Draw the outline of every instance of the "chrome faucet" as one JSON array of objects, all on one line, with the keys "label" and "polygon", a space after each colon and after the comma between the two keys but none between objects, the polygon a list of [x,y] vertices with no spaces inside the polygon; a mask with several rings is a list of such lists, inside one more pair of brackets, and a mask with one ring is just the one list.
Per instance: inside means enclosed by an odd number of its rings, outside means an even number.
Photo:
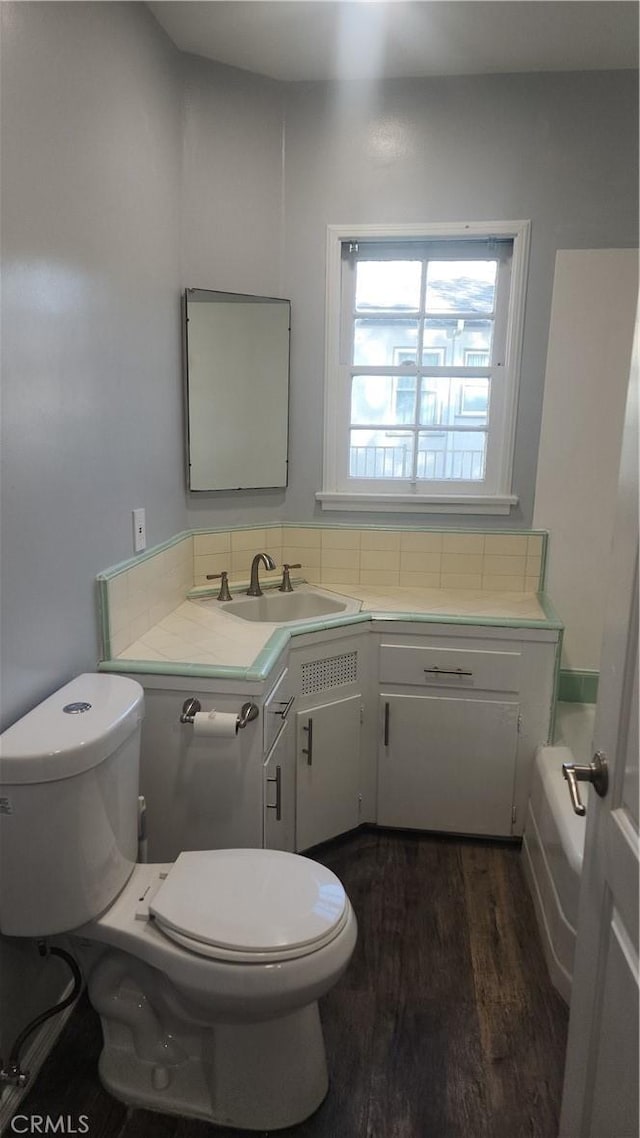
[{"label": "chrome faucet", "polygon": [[263,591],[260,586],[259,579],[259,567],[261,562],[267,570],[272,570],[276,568],[276,564],[269,554],[263,553],[259,553],[254,556],[251,566],[250,585],[247,591],[247,595],[257,597],[263,595]]}]

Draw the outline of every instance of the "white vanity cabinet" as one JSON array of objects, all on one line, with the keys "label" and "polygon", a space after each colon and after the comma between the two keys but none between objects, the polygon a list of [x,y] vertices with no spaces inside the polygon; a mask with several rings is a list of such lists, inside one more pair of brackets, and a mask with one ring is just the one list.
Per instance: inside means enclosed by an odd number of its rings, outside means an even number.
[{"label": "white vanity cabinet", "polygon": [[387,634],[380,638],[379,661],[380,686],[377,821],[379,825],[479,835],[511,837],[522,834],[531,764],[536,745],[548,739],[555,678],[557,633],[545,630],[455,629],[440,626],[428,635]]},{"label": "white vanity cabinet", "polygon": [[[148,859],[157,862],[173,861],[182,850],[262,847],[266,835],[275,842],[273,829],[265,830],[265,821],[276,813],[265,809],[266,798],[265,757],[269,760],[269,769],[284,765],[285,738],[279,739],[284,718],[276,713],[282,693],[270,679],[273,702],[269,705],[269,681],[251,682],[145,674],[131,676],[142,684],[145,694],[145,715],[142,726],[140,780],[140,793],[145,796],[147,809]],[[193,725],[179,721],[184,701],[192,696],[200,702],[203,711],[217,710],[237,715],[246,701],[257,704],[259,715],[229,740],[196,735]],[[281,678],[285,673],[281,662],[271,674]],[[293,827],[293,804],[289,805],[288,826]],[[265,742],[269,743],[269,753],[265,755]],[[286,834],[286,828],[280,825],[280,834]]]},{"label": "white vanity cabinet", "polygon": [[[534,752],[549,736],[559,645],[559,631],[548,627],[514,628],[413,622],[385,618],[323,628],[294,637],[266,678],[254,681],[162,675],[135,675],[145,688],[145,718],[142,732],[140,790],[147,800],[148,854],[151,861],[173,861],[181,850],[257,846],[301,852],[368,822],[383,826],[513,838],[522,835]],[[191,725],[179,722],[186,697],[196,697],[204,710],[239,713],[244,702],[255,702],[259,716],[231,739],[198,736]]]},{"label": "white vanity cabinet", "polygon": [[371,775],[367,768],[367,750],[362,743],[372,729],[371,702],[368,697],[371,637],[368,624],[360,632],[327,631],[323,634],[305,637],[290,651],[289,666],[296,692],[295,737],[296,818],[295,850],[304,850],[356,827],[364,820],[363,805]]}]

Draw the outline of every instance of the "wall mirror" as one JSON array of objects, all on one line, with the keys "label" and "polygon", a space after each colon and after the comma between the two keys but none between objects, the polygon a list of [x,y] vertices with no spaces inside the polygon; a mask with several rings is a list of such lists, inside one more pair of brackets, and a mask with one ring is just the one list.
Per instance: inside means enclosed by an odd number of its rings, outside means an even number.
[{"label": "wall mirror", "polygon": [[285,487],[287,483],[290,311],[289,300],[188,288],[185,293],[186,341],[187,444],[189,489],[199,491]]}]

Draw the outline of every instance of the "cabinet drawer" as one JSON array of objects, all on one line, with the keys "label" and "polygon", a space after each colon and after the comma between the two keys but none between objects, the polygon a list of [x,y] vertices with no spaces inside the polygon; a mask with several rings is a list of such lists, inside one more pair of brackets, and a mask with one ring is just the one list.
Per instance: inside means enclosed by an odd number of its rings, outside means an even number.
[{"label": "cabinet drawer", "polygon": [[383,683],[403,684],[461,689],[476,689],[484,691],[518,692],[520,687],[520,667],[521,653],[517,648],[512,651],[462,648],[439,646],[415,646],[387,643],[382,643],[380,654],[380,678]]}]

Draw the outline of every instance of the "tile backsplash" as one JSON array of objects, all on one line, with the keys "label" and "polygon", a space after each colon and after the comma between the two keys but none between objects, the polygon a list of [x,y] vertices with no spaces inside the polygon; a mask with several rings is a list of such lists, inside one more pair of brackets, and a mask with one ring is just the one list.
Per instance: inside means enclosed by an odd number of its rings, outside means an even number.
[{"label": "tile backsplash", "polygon": [[278,565],[275,571],[260,570],[261,581],[279,580],[284,562],[303,566],[293,574],[322,585],[402,586],[535,593],[543,588],[547,534],[540,531],[505,533],[402,529],[278,525],[183,534],[141,557],[108,570],[98,576],[105,658],[116,656],[181,603],[190,587],[215,586],[206,576],[227,570],[232,587],[248,581],[252,556],[260,551],[270,554]]},{"label": "tile backsplash", "polygon": [[251,558],[259,549],[271,554],[280,568],[271,573],[261,572],[261,578],[279,577],[282,562],[302,564],[299,575],[317,584],[349,584],[455,588],[526,592],[537,592],[540,588],[546,534],[540,533],[507,534],[377,529],[298,527],[285,525],[266,529],[194,534],[194,584],[207,585],[206,574],[227,569],[231,582],[248,579]]},{"label": "tile backsplash", "polygon": [[177,607],[183,601],[187,591],[193,586],[193,539],[191,534],[183,534],[166,544],[150,551],[147,555],[113,568],[98,576],[99,599],[104,657],[109,658],[116,656]]}]

